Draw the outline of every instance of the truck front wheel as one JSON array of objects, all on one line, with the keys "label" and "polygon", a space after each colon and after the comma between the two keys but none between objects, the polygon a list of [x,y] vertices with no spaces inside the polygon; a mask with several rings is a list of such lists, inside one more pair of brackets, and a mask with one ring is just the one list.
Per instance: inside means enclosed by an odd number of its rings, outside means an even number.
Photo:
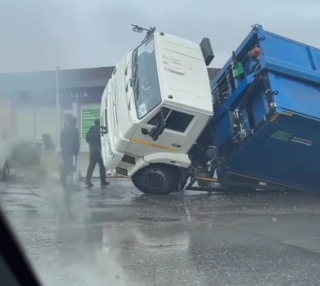
[{"label": "truck front wheel", "polygon": [[132,181],[136,188],[142,192],[148,194],[153,194],[166,195],[176,190],[179,184],[180,180],[180,172],[178,168],[174,166],[163,164],[152,164],[143,168],[133,175]]}]

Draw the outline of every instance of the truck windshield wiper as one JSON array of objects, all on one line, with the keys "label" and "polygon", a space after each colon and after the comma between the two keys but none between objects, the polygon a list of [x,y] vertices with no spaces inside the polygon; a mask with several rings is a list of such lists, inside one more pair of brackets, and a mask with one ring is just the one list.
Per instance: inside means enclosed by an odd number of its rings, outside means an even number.
[{"label": "truck windshield wiper", "polygon": [[135,50],[134,55],[132,61],[133,71],[132,76],[134,82],[135,80],[137,75],[138,65],[138,52],[136,51]]},{"label": "truck windshield wiper", "polygon": [[136,101],[137,102],[138,102],[140,95],[139,80],[138,78],[134,83],[134,93]]},{"label": "truck windshield wiper", "polygon": [[137,63],[134,65],[132,77],[133,81],[134,84],[137,78],[138,70],[138,63]]}]

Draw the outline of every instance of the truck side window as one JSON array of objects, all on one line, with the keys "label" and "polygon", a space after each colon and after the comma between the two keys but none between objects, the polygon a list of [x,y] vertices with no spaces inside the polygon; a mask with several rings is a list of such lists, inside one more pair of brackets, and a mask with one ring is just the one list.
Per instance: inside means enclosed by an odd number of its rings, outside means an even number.
[{"label": "truck side window", "polygon": [[[165,129],[167,129],[179,132],[185,132],[185,131],[193,119],[194,116],[189,114],[184,113],[179,111],[171,110],[167,108],[162,108],[163,115],[166,121],[166,125]],[[161,117],[161,111],[159,111],[147,124],[154,125],[155,127],[159,121],[160,123]]]}]

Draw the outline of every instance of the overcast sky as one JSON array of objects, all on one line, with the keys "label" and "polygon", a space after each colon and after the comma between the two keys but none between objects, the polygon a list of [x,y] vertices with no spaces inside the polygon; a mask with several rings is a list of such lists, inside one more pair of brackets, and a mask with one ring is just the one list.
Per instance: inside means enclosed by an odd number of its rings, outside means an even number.
[{"label": "overcast sky", "polygon": [[220,68],[230,56],[232,50],[236,48],[250,30],[253,23],[260,23],[268,30],[320,48],[319,30],[320,26],[320,0],[241,0],[225,0],[221,1],[205,0],[58,0],[0,0],[0,72],[8,72],[55,69],[60,59],[61,68],[81,68],[114,65],[126,50],[133,48],[142,40],[142,35],[131,32],[130,24],[137,24],[148,27],[155,26],[159,30],[199,42],[204,36],[210,38],[216,56],[211,66]]}]

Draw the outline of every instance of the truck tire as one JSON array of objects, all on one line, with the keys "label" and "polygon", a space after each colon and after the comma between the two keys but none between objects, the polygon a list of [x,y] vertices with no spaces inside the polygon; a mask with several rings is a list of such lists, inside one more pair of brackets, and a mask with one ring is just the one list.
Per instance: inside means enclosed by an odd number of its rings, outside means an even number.
[{"label": "truck tire", "polygon": [[133,183],[137,189],[146,194],[168,195],[169,194],[177,189],[180,181],[180,173],[179,168],[170,165],[164,164],[152,164],[143,168],[133,175],[132,180]]}]

